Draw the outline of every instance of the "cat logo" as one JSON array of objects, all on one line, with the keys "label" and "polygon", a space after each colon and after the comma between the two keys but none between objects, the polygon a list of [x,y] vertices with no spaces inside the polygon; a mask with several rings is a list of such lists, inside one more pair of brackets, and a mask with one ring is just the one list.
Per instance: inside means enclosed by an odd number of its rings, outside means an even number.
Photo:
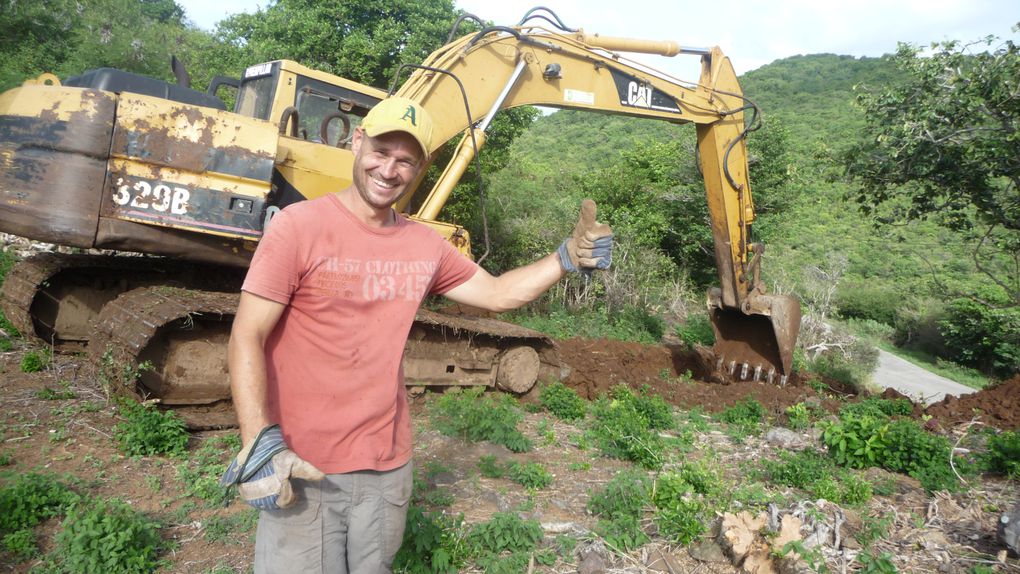
[{"label": "cat logo", "polygon": [[636,107],[651,108],[652,93],[653,87],[642,85],[634,81],[628,83],[627,100],[628,105]]}]

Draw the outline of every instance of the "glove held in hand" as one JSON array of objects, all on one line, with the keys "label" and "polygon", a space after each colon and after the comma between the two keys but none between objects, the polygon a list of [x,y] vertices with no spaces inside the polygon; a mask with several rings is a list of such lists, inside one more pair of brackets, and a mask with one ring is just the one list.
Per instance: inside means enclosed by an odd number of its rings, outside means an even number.
[{"label": "glove held in hand", "polygon": [[292,451],[287,448],[278,424],[263,429],[255,439],[236,456],[219,482],[224,486],[238,484],[239,492],[248,504],[260,510],[274,510],[284,508],[292,504],[295,498],[290,481],[291,477],[313,480],[321,480],[325,475],[308,462],[301,459]]}]

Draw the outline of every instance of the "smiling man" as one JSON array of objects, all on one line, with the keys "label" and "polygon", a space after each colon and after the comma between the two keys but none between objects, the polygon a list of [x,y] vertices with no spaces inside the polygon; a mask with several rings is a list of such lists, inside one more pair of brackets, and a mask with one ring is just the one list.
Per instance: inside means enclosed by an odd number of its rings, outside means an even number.
[{"label": "smiling man", "polygon": [[441,294],[453,301],[493,311],[511,310],[535,299],[569,272],[608,268],[611,259],[612,229],[595,221],[594,203],[586,201],[573,235],[565,240],[559,250],[531,264],[494,277],[454,249],[435,230],[400,217],[392,207],[425,167],[432,144],[432,122],[427,112],[414,101],[391,96],[373,108],[352,136],[354,159],[352,184],[339,192],[289,206],[273,219],[257,249],[243,287],[229,346],[231,387],[244,447],[224,475],[223,484],[238,484],[243,499],[261,510],[256,539],[255,572],[317,572],[388,573],[401,542],[412,485],[411,429],[401,363],[404,345],[420,303],[429,294]]}]

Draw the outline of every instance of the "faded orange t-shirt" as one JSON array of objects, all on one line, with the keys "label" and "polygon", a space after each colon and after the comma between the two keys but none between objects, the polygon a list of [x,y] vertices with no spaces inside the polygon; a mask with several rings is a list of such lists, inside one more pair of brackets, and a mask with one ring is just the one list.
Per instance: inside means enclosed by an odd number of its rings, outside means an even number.
[{"label": "faded orange t-shirt", "polygon": [[411,457],[411,429],[401,362],[404,346],[418,307],[426,294],[441,294],[469,280],[478,266],[458,252],[434,230],[399,217],[395,226],[380,228],[366,226],[344,207],[334,194],[290,205],[273,218],[256,251],[242,290],[287,305],[266,346],[269,411],[274,421],[280,423],[288,447],[326,473],[339,473],[360,470],[389,470],[405,464]]}]

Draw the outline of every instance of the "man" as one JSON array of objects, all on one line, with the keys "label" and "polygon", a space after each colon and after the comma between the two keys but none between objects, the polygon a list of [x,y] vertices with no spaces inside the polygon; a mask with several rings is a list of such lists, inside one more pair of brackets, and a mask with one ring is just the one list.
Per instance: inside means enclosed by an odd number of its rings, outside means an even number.
[{"label": "man", "polygon": [[568,272],[609,267],[612,241],[610,227],[595,222],[594,203],[588,201],[573,236],[564,241],[558,252],[495,278],[462,255],[433,230],[399,216],[391,207],[408,189],[428,160],[433,125],[426,111],[410,99],[390,97],[373,108],[353,134],[353,184],[334,194],[292,205],[274,217],[253,258],[242,292],[229,346],[231,386],[244,448],[224,475],[224,484],[238,484],[243,498],[261,510],[256,539],[255,572],[388,572],[401,542],[412,485],[411,430],[401,364],[403,348],[419,304],[428,294],[441,294],[456,302],[494,311],[511,310],[537,298]]}]

